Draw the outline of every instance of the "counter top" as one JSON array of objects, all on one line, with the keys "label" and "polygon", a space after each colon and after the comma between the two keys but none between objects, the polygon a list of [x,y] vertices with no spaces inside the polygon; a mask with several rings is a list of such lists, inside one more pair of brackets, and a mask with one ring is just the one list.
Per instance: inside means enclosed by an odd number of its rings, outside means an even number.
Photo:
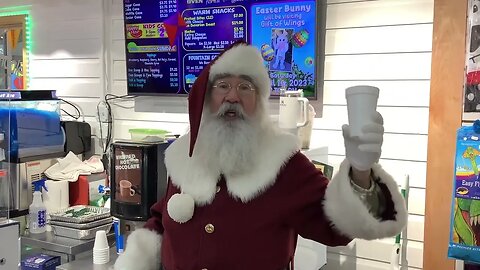
[{"label": "counter top", "polygon": [[110,262],[106,264],[102,265],[97,265],[93,264],[93,256],[91,255],[84,258],[78,259],[76,260],[56,267],[57,270],[112,270],[115,262],[118,255],[116,253],[116,249],[117,248],[114,247],[110,248]]},{"label": "counter top", "polygon": [[[93,249],[94,239],[88,240],[80,240],[57,236],[52,232],[46,232],[39,234],[27,234],[21,237],[21,242],[22,246],[29,246],[41,248],[47,250],[65,254],[69,255],[69,260],[74,260],[76,255]],[[114,244],[114,233],[107,234],[107,237],[110,245]]]}]

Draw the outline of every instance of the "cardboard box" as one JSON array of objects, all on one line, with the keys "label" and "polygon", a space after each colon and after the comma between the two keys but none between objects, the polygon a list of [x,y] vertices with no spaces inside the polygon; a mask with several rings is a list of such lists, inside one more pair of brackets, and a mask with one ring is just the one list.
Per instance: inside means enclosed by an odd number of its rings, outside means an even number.
[{"label": "cardboard box", "polygon": [[39,255],[33,255],[21,261],[21,269],[24,270],[55,270],[57,265],[58,267],[61,263],[61,259],[60,256],[52,256],[41,254],[37,254]]}]

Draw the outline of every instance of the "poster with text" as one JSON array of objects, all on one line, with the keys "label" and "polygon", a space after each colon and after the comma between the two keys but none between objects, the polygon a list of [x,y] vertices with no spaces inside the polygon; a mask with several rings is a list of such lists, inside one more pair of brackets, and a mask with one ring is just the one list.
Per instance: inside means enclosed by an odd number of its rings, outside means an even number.
[{"label": "poster with text", "polygon": [[125,36],[127,83],[128,93],[134,95],[187,95],[196,79],[205,66],[213,60],[222,51],[238,40],[243,40],[257,47],[261,52],[265,66],[269,71],[272,81],[272,95],[278,95],[279,89],[294,90],[302,89],[307,97],[316,97],[315,79],[317,19],[316,1],[287,0],[283,1],[247,0],[124,0]]}]

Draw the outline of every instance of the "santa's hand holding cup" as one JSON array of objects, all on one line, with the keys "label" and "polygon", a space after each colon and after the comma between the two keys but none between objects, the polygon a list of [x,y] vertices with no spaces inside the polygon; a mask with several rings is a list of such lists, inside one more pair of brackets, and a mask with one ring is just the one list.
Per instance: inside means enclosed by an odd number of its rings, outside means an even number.
[{"label": "santa's hand holding cup", "polygon": [[374,163],[378,162],[380,157],[384,131],[382,115],[376,111],[379,90],[377,87],[360,85],[347,88],[346,93],[348,116],[349,125],[342,125],[343,136],[345,141],[346,157],[352,166],[354,170],[361,171],[369,171]]}]

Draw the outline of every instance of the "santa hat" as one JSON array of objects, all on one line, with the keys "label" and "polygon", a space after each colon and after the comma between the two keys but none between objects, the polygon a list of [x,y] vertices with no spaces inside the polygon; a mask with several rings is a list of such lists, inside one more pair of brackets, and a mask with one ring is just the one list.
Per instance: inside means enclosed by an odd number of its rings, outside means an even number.
[{"label": "santa hat", "polygon": [[266,102],[271,92],[271,81],[260,51],[256,48],[241,41],[235,43],[219,55],[210,63],[206,66],[195,81],[189,93],[188,101],[189,101],[190,140],[189,157],[193,154],[194,147],[199,131],[205,99],[209,84],[219,75],[226,74],[239,76],[244,75],[250,77],[257,90],[260,97]]}]

